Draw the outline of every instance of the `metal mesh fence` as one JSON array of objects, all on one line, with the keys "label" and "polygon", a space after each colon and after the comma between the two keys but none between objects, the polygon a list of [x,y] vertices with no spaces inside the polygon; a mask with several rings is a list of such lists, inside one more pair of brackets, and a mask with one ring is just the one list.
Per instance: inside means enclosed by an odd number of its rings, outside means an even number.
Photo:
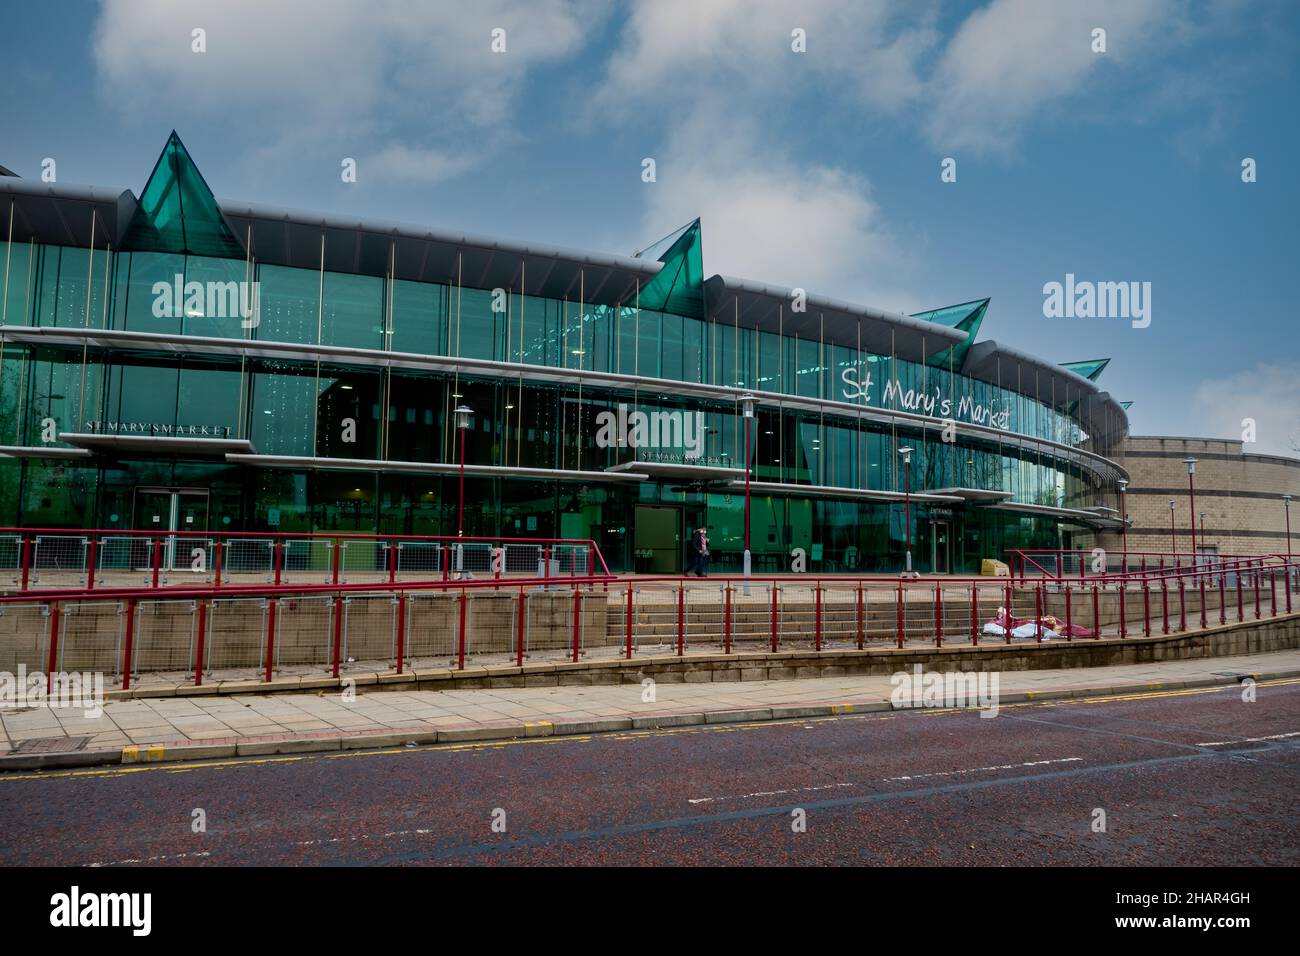
[{"label": "metal mesh fence", "polygon": [[269,601],[261,598],[218,598],[211,601],[208,615],[205,648],[205,672],[236,670],[250,672],[240,676],[252,676],[263,667]]},{"label": "metal mesh fence", "polygon": [[87,671],[121,674],[121,655],[125,621],[125,603],[116,601],[63,603],[59,608],[60,615],[56,659],[56,668],[61,671]]},{"label": "metal mesh fence", "polygon": [[272,539],[230,538],[223,541],[221,567],[223,583],[244,584],[271,583],[274,579],[275,553],[275,543]]},{"label": "metal mesh fence", "polygon": [[57,536],[39,535],[34,538],[31,565],[30,586],[34,588],[73,588],[87,585],[86,576],[89,540],[86,536]]},{"label": "metal mesh fence", "polygon": [[15,674],[21,665],[29,671],[44,671],[48,657],[48,640],[50,629],[50,606],[42,603],[0,603],[0,670]]},{"label": "metal mesh fence", "polygon": [[274,633],[274,670],[290,665],[328,665],[332,663],[333,625],[336,601],[330,596],[310,596],[278,599],[276,625]]},{"label": "metal mesh fence", "polygon": [[137,602],[132,645],[132,675],[138,675],[145,672],[179,672],[188,676],[193,674],[197,617],[197,603],[189,600],[151,600]]},{"label": "metal mesh fence", "polygon": [[0,535],[0,579],[6,586],[13,588],[21,584],[23,541],[19,535]]}]

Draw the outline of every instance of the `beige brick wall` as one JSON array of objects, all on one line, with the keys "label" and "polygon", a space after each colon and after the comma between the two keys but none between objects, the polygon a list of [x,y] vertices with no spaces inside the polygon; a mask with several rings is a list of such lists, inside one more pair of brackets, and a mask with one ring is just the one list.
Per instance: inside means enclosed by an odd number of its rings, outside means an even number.
[{"label": "beige brick wall", "polygon": [[[1292,494],[1293,533],[1290,548],[1300,555],[1300,460],[1245,453],[1243,442],[1234,440],[1131,436],[1109,455],[1131,474],[1125,507],[1131,519],[1128,541],[1130,551],[1170,551],[1175,539],[1179,553],[1190,553],[1191,539],[1187,470],[1183,458],[1197,457],[1195,484],[1197,545],[1217,546],[1220,554],[1286,553],[1284,494]],[[1119,533],[1100,534],[1097,545],[1109,549],[1121,548]],[[1169,498],[1175,499],[1173,538],[1170,531]],[[1205,512],[1203,535],[1200,513]],[[1118,506],[1112,495],[1107,504]]]}]

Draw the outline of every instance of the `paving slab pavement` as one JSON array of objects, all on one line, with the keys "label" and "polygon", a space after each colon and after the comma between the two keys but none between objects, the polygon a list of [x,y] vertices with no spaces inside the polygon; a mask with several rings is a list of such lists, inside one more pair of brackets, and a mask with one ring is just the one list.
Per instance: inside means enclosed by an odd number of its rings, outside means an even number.
[{"label": "paving slab pavement", "polygon": [[[731,683],[658,683],[650,700],[641,684],[587,685],[442,691],[375,691],[346,699],[337,690],[316,694],[247,695],[179,700],[166,698],[108,701],[97,718],[72,709],[0,709],[0,771],[62,767],[364,747],[368,736],[375,746],[471,739],[504,739],[523,736],[597,732],[668,721],[715,722],[730,719],[769,719],[889,708],[894,685],[886,674]],[[999,702],[1235,684],[1247,675],[1262,679],[1300,676],[1300,649],[1265,654],[1107,667],[1004,672],[999,675]],[[89,738],[74,749],[58,748],[80,736]]]}]

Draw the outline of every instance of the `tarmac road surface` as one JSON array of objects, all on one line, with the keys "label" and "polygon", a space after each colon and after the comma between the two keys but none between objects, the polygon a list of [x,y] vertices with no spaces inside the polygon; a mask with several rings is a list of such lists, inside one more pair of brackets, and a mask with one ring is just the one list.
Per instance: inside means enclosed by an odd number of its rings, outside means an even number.
[{"label": "tarmac road surface", "polygon": [[[1259,683],[1255,702],[1244,702],[1239,688],[1181,690],[1004,706],[992,720],[972,711],[912,711],[557,738],[0,775],[0,862],[8,865],[383,864],[873,864],[952,865],[1134,864],[1295,865],[1300,859],[1300,678]],[[207,832],[192,832],[201,815]]]}]

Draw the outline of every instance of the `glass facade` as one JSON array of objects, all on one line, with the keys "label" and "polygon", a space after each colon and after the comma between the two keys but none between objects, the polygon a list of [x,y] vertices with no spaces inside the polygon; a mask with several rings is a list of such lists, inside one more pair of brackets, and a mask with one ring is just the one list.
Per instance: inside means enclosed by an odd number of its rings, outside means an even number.
[{"label": "glass facade", "polygon": [[[3,246],[3,326],[93,329],[195,337],[180,350],[150,341],[5,341],[0,359],[0,446],[67,447],[60,434],[93,431],[248,439],[255,455],[347,460],[348,466],[296,469],[179,457],[0,458],[0,526],[129,528],[138,523],[136,489],[155,486],[208,490],[207,521],[214,530],[456,533],[456,476],[385,471],[382,462],[456,463],[454,408],[465,403],[475,410],[465,461],[477,465],[548,470],[548,475],[475,479],[466,509],[465,533],[594,538],[613,569],[663,570],[680,559],[690,527],[710,526],[717,569],[738,569],[743,542],[743,492],[735,476],[703,482],[680,476],[633,483],[564,473],[597,472],[634,459],[634,451],[598,441],[602,415],[701,412],[704,426],[698,457],[687,458],[688,435],[654,452],[661,461],[743,469],[746,428],[736,400],[745,389],[761,393],[752,428],[752,479],[766,486],[752,497],[751,537],[755,571],[785,570],[792,548],[804,548],[812,571],[891,571],[901,567],[905,533],[902,505],[820,490],[902,491],[901,446],[912,446],[911,490],[970,488],[1008,492],[1015,503],[1077,507],[1096,503],[1101,481],[1050,443],[1076,447],[1086,440],[1065,396],[1039,396],[1023,382],[991,383],[959,373],[947,338],[933,342],[939,364],[868,352],[855,343],[716,319],[643,306],[640,287],[618,302],[584,303],[582,270],[573,299],[470,286],[463,275],[440,283],[391,278],[392,255],[365,257],[376,274],[329,271],[323,233],[319,269],[301,268],[210,254],[211,248],[169,252],[161,239],[140,250],[108,252],[8,240]],[[1010,547],[1061,547],[1073,528],[1049,517],[963,504],[913,503],[914,562],[919,569],[969,571]],[[943,421],[980,422],[978,408],[1002,427],[943,440]],[[256,308],[247,315],[224,307],[219,295],[252,281]],[[430,361],[425,369],[387,360],[392,355],[505,363],[499,368]],[[673,308],[696,311],[679,280],[658,298]],[[848,405],[922,414],[924,418],[857,415]],[[305,347],[273,355],[261,343],[288,343]],[[583,372],[629,376],[619,381],[582,380]],[[241,340],[241,349],[222,348],[205,340]],[[700,386],[686,399],[671,386]],[[366,351],[325,354],[317,346]]]}]

